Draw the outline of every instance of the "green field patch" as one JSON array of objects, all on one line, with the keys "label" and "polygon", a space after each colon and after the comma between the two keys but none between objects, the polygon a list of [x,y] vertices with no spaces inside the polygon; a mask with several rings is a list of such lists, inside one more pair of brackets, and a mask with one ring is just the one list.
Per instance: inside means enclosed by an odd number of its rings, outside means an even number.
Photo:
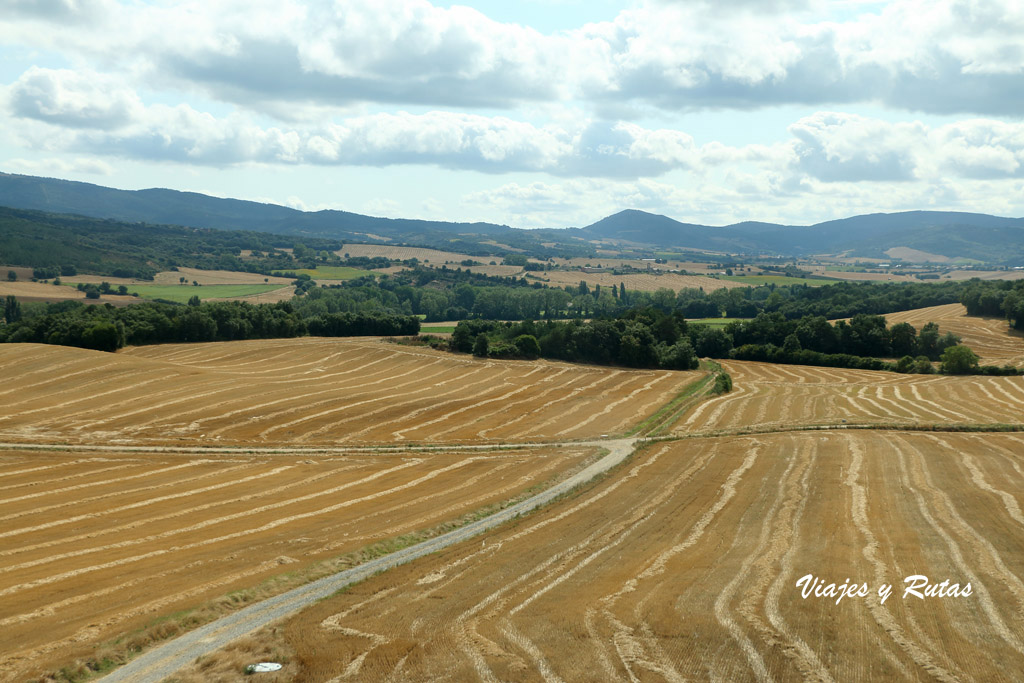
[{"label": "green field patch", "polygon": [[283,286],[279,284],[221,284],[217,285],[128,285],[129,294],[137,293],[141,298],[150,299],[162,299],[186,304],[192,296],[199,296],[200,300],[216,298],[227,298],[251,296],[279,289]]},{"label": "green field patch", "polygon": [[735,276],[727,276],[719,275],[718,279],[726,280],[746,284],[750,286],[758,286],[772,284],[777,286],[801,284],[817,287],[832,284],[838,280],[803,278],[798,278],[786,276],[762,275]]},{"label": "green field patch", "polygon": [[349,280],[373,274],[369,271],[346,266],[324,266],[314,269],[302,269],[273,271],[273,275],[288,277],[292,276],[307,275],[315,280]]},{"label": "green field patch", "polygon": [[421,326],[420,330],[420,334],[451,334],[455,328],[452,326]]},{"label": "green field patch", "polygon": [[699,324],[713,326],[723,327],[728,324],[734,322],[743,322],[751,320],[751,318],[732,318],[722,317],[720,318],[688,319],[686,323],[693,324]]}]

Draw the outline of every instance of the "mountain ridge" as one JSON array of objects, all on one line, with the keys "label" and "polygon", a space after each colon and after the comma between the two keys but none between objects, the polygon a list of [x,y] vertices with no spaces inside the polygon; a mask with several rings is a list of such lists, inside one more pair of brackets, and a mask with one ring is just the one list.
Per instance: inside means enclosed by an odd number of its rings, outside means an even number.
[{"label": "mountain ridge", "polygon": [[84,182],[0,173],[0,206],[127,221],[219,229],[252,230],[294,236],[326,237],[350,241],[383,241],[455,246],[467,235],[499,240],[513,246],[553,239],[577,247],[588,240],[615,240],[654,247],[693,248],[727,253],[796,256],[845,253],[885,259],[884,250],[902,246],[952,258],[960,257],[1010,265],[1024,260],[1024,218],[1007,218],[978,213],[922,210],[865,214],[808,225],[788,225],[749,220],[720,227],[685,222],[636,209],[626,209],[581,228],[556,228],[525,230],[487,222],[468,223],[372,217],[340,210],[304,211],[273,204],[160,188],[121,190]]}]

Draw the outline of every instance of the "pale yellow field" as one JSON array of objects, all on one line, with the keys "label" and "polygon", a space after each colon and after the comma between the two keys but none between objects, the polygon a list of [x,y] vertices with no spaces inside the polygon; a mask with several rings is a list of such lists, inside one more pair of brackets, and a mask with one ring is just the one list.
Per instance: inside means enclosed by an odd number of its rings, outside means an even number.
[{"label": "pale yellow field", "polygon": [[1024,424],[1024,377],[905,375],[897,373],[785,365],[742,361],[723,361],[722,365],[731,373],[735,387],[734,391],[701,404],[676,425],[677,430],[692,432],[750,429],[761,430],[805,425],[872,424]]},{"label": "pale yellow field", "polygon": [[462,260],[471,259],[486,264],[493,260],[500,265],[501,257],[491,257],[475,256],[453,252],[425,248],[379,245],[355,244],[346,244],[336,252],[340,257],[347,253],[353,257],[383,257],[391,259],[404,260],[415,258],[422,262],[428,261],[427,265],[439,267],[447,262],[449,266],[459,264]]},{"label": "pale yellow field", "polygon": [[578,271],[548,271],[535,273],[550,286],[574,286],[585,280],[591,288],[596,285],[609,288],[613,285],[625,284],[628,291],[654,291],[661,288],[666,288],[677,292],[682,289],[702,289],[707,292],[723,288],[740,288],[749,286],[745,283],[726,280],[720,280],[703,276],[692,276],[667,273],[659,275],[647,274],[629,274],[617,275],[610,273],[586,273]]},{"label": "pale yellow field", "polygon": [[0,399],[12,402],[0,419],[0,439],[16,441],[63,440],[86,443],[174,444],[199,439],[205,444],[245,445],[278,444],[325,445],[389,443],[445,443],[565,440],[619,433],[654,412],[701,374],[651,370],[630,370],[549,362],[495,361],[360,338],[338,339],[307,338],[130,348],[116,354],[44,345],[0,345],[0,366],[4,371]]},{"label": "pale yellow field", "polygon": [[1024,366],[1024,333],[1010,329],[1006,319],[973,317],[967,316],[965,307],[961,304],[943,305],[890,314],[885,316],[889,325],[907,321],[920,331],[921,327],[928,322],[937,322],[941,332],[952,332],[962,338],[962,342],[974,350],[981,359],[981,364]]},{"label": "pale yellow field", "polygon": [[[651,446],[624,473],[490,536],[485,544],[467,543],[368,580],[297,615],[275,634],[265,632],[252,640],[273,642],[292,652],[301,681],[464,681],[468,680],[661,681],[869,681],[912,680],[1014,681],[1024,669],[1024,515],[1024,440],[1021,436],[859,432],[783,434],[689,440]],[[869,584],[868,597],[804,598],[795,582],[809,573],[831,583]],[[973,588],[970,597],[904,597],[905,577],[916,574]],[[883,605],[876,591],[885,583],[895,588]]]},{"label": "pale yellow field", "polygon": [[[285,572],[335,572],[357,561],[345,555],[383,540],[426,529],[515,496],[534,485],[563,476],[590,454],[586,448],[536,448],[497,451],[318,455],[306,453],[194,455],[151,452],[70,453],[7,450],[0,457],[0,680],[24,680],[70,659],[88,656],[100,643],[150,625],[156,617],[201,605],[233,591],[250,588]],[[143,642],[153,635],[137,635]],[[266,586],[264,596],[276,591]]]},{"label": "pale yellow field", "polygon": [[[947,377],[726,361],[735,390],[685,408],[665,442],[652,442],[598,481],[544,508],[473,539],[370,578],[234,645],[180,675],[180,681],[250,681],[241,668],[271,652],[288,660],[280,681],[593,680],[830,681],[905,680],[1016,681],[1024,660],[1024,433],[929,431],[1024,427],[1024,377]],[[160,637],[155,620],[178,610],[231,601],[217,597],[279,577],[254,595],[280,592],[291,570],[324,572],[358,562],[355,550],[403,534],[430,529],[574,472],[597,451],[572,441],[625,433],[703,376],[700,372],[641,371],[560,363],[484,360],[369,339],[303,339],[137,347],[113,354],[41,345],[0,345],[0,566],[0,680],[21,680],[87,658],[120,633],[145,640]],[[795,582],[804,575],[871,585],[869,597],[803,598]],[[971,596],[920,599],[902,594],[905,576],[972,585]],[[979,352],[1010,357],[1014,339],[993,327],[974,327]],[[963,316],[953,306],[901,314],[919,327],[926,317],[951,330]],[[874,591],[891,583],[895,592],[883,605]],[[413,450],[416,444],[438,444],[438,451]]]},{"label": "pale yellow field", "polygon": [[[0,297],[12,295],[23,301],[53,301],[78,300],[87,301],[85,293],[73,287],[40,282],[20,281],[11,282],[4,279],[0,281]],[[139,301],[135,297],[112,294],[103,296],[98,300],[87,300],[100,303],[109,302],[122,305]]]}]

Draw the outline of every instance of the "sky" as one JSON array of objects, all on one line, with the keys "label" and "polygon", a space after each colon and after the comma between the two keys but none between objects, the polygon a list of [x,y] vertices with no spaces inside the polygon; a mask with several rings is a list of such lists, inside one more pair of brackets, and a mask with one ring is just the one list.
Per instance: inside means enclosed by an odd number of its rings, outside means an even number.
[{"label": "sky", "polygon": [[491,222],[525,228],[584,226],[623,209],[641,209],[687,222],[722,225],[748,220],[806,224],[865,213],[926,209],[1024,216],[1024,2],[1017,0],[633,0],[482,0],[459,3],[422,0],[207,0],[195,2],[124,0],[0,0],[0,171],[76,180],[125,189],[160,187],[280,204],[307,210],[339,209],[377,216]]}]

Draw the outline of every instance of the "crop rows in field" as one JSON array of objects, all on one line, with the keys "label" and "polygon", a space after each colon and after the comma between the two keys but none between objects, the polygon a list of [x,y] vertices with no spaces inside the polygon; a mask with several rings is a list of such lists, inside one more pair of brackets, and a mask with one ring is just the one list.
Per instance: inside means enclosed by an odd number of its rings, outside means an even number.
[{"label": "crop rows in field", "polygon": [[952,332],[962,338],[962,343],[970,347],[981,359],[981,364],[1024,366],[1024,333],[1010,330],[1007,320],[996,318],[968,317],[965,308],[961,303],[943,305],[890,314],[885,316],[889,325],[907,321],[919,330],[928,322],[936,322],[939,326],[940,332]]},{"label": "crop rows in field", "polygon": [[734,361],[722,363],[732,376],[735,388],[732,392],[701,404],[677,423],[676,429],[691,432],[745,429],[764,429],[803,425],[854,424],[1021,423],[1024,419],[1024,377],[950,376],[906,375],[893,373]]},{"label": "crop rows in field", "polygon": [[302,570],[386,539],[425,529],[495,503],[513,498],[532,486],[566,475],[591,453],[584,447],[331,456],[292,455],[266,456],[221,455],[214,458],[165,454],[69,454],[12,451],[0,456],[0,643],[0,680],[25,678],[34,668],[148,623],[156,616],[191,607],[287,571]]},{"label": "crop rows in field", "polygon": [[[829,432],[695,439],[649,447],[625,473],[489,537],[485,544],[465,544],[375,577],[292,618],[283,629],[304,680],[877,680],[1013,680],[1024,667],[1024,515],[1024,438],[1019,435],[962,435],[895,432]],[[802,598],[795,581],[809,573],[833,583],[868,583],[873,591],[868,598]],[[903,597],[904,577],[916,574],[973,587],[970,598]],[[882,605],[875,591],[883,584],[894,585],[894,594]]]},{"label": "crop rows in field", "polygon": [[306,339],[141,347],[114,355],[69,348],[34,345],[6,345],[0,349],[4,379],[0,395],[13,404],[0,418],[0,438],[64,439],[159,443],[198,439],[204,443],[291,444],[484,442],[580,438],[622,431],[654,412],[678,393],[699,374],[598,368],[558,363],[491,361],[363,339]]},{"label": "crop rows in field", "polygon": [[598,286],[610,288],[614,285],[625,284],[627,290],[650,291],[666,288],[677,292],[683,289],[703,289],[706,293],[719,289],[752,286],[747,284],[697,275],[684,275],[669,273],[659,275],[634,273],[618,275],[611,273],[589,273],[573,271],[561,271],[555,270],[536,274],[548,282],[549,286],[576,286],[583,280],[591,287]]},{"label": "crop rows in field", "polygon": [[451,264],[458,264],[464,260],[472,260],[486,264],[493,260],[500,263],[501,257],[483,257],[426,248],[362,244],[346,244],[335,253],[342,257],[346,253],[352,257],[381,257],[393,260],[406,260],[415,258],[421,262],[429,262],[425,265],[439,267],[447,262]]}]

